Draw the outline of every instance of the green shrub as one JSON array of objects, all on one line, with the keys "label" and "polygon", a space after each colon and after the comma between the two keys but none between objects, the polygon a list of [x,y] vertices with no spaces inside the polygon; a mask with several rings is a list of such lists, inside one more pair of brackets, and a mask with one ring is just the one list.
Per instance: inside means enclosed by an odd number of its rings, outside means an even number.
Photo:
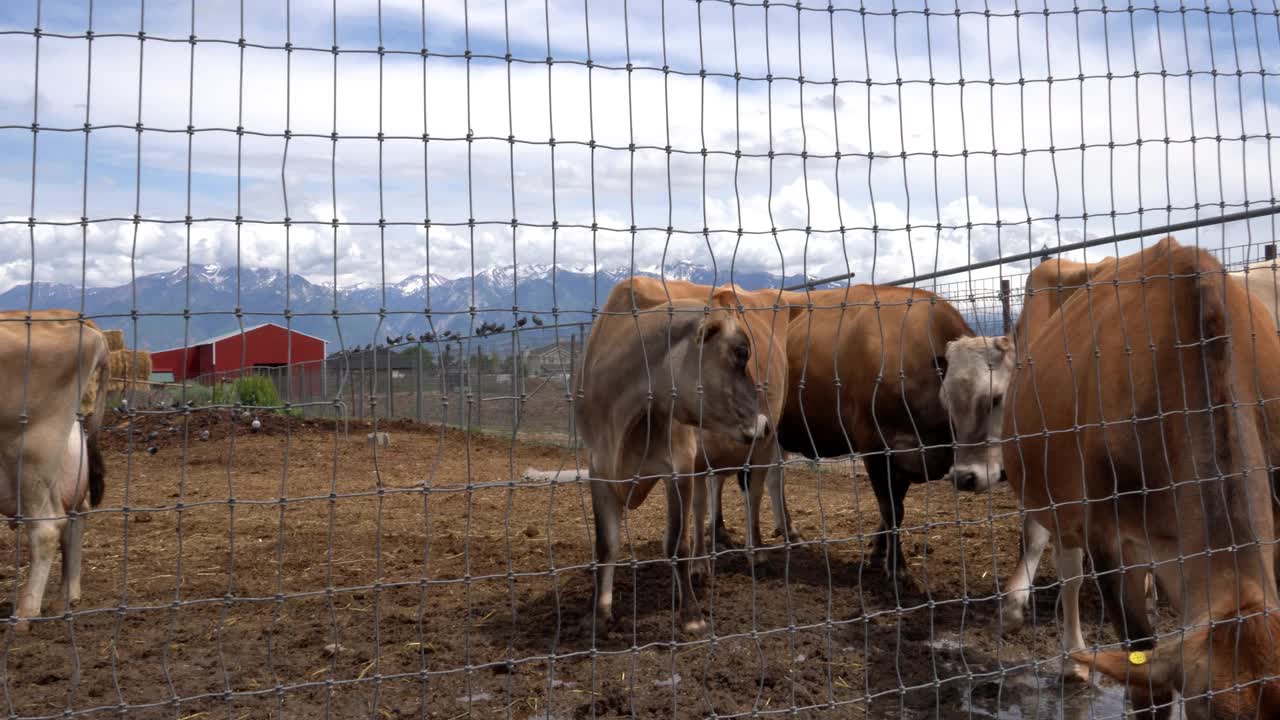
[{"label": "green shrub", "polygon": [[270,378],[262,375],[250,375],[238,378],[234,384],[234,392],[241,404],[253,406],[277,406],[282,404],[277,390]]},{"label": "green shrub", "polygon": [[211,404],[214,393],[213,389],[207,386],[198,384],[189,384],[182,388],[175,389],[171,391],[174,401],[179,402],[190,402],[194,406],[203,406]]}]

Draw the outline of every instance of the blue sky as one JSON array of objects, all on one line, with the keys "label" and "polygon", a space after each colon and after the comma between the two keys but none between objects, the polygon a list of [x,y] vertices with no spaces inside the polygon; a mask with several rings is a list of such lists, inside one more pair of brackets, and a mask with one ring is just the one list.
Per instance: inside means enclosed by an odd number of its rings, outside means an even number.
[{"label": "blue sky", "polygon": [[[453,278],[493,264],[639,265],[685,260],[823,275],[852,270],[876,282],[1058,243],[1194,217],[1194,209],[1166,214],[1162,208],[1272,202],[1280,178],[1280,112],[1280,24],[1276,5],[1215,2],[1182,12],[1145,3],[1105,14],[1097,2],[1024,4],[1010,2],[900,3],[802,3],[802,7],[712,1],[431,0],[370,0],[326,0],[198,1],[193,3],[147,3],[144,23],[137,0],[95,1],[91,63],[85,0],[45,0],[39,4],[43,32],[67,35],[34,41],[35,1],[3,4],[0,41],[11,79],[0,91],[0,218],[25,220],[31,213],[34,103],[38,97],[34,215],[42,221],[145,217],[137,233],[128,221],[39,228],[33,270],[36,280],[112,284],[188,261],[286,268],[320,282],[396,282],[429,270]],[[0,225],[0,287],[33,277],[30,236],[23,224]],[[1209,247],[1267,241],[1276,234],[1270,220],[1181,235]],[[392,222],[390,227],[328,225],[335,216],[342,222]],[[282,227],[284,216],[317,224]],[[236,230],[235,215],[254,221]]]}]

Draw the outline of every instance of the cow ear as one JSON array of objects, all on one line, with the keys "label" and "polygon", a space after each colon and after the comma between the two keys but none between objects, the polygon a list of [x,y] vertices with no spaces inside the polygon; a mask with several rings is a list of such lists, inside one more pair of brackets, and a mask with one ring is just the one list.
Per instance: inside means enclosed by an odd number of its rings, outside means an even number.
[{"label": "cow ear", "polygon": [[717,313],[713,311],[704,317],[701,321],[698,329],[697,340],[701,344],[713,339],[722,331],[725,320],[721,313]]},{"label": "cow ear", "polygon": [[1006,355],[1012,351],[1013,347],[1013,343],[1010,337],[1006,335],[1002,335],[995,338],[994,343],[995,348],[1001,353]]},{"label": "cow ear", "polygon": [[738,307],[739,303],[736,297],[735,289],[730,286],[726,286],[716,290],[713,295],[712,306],[735,309]]},{"label": "cow ear", "polygon": [[1127,683],[1135,687],[1171,688],[1171,678],[1180,675],[1180,671],[1173,667],[1169,660],[1170,655],[1158,654],[1152,651],[1140,652],[1129,652],[1121,650],[1114,650],[1095,652],[1084,650],[1071,652],[1071,658],[1086,668],[1097,671],[1122,684]]}]

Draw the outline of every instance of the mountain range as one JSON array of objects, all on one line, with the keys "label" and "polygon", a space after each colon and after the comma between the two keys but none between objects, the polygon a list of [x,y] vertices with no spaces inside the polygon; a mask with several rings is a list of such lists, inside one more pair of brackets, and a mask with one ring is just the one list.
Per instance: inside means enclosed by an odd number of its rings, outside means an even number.
[{"label": "mountain range", "polygon": [[[513,327],[513,306],[519,306],[521,316],[537,315],[546,324],[591,323],[591,309],[602,303],[614,285],[632,274],[629,268],[599,270],[538,265],[494,267],[461,278],[415,275],[385,286],[366,284],[337,288],[271,269],[209,265],[193,265],[137,277],[133,284],[82,289],[74,285],[42,282],[15,286],[0,295],[0,309],[51,308],[81,308],[82,293],[85,311],[100,327],[124,329],[128,346],[151,351],[189,345],[242,327],[234,312],[241,308],[244,328],[269,321],[285,325],[286,290],[289,298],[289,327],[327,340],[329,351],[385,342],[387,337],[451,330],[467,336],[474,297],[476,327],[486,321]],[[722,284],[730,281],[728,269],[678,262],[663,269],[665,277],[703,284]],[[750,290],[802,282],[801,275],[781,277],[766,272],[735,270],[731,280]],[[519,340],[524,348],[553,341],[554,331],[528,323]],[[497,353],[512,344],[509,333],[486,341]],[[658,278],[656,268],[635,273]],[[132,313],[137,308],[136,337]]]}]

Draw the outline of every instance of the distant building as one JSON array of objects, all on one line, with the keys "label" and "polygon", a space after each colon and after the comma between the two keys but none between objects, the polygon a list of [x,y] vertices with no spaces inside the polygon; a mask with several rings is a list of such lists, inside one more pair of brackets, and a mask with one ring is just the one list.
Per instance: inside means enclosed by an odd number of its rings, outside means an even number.
[{"label": "distant building", "polygon": [[181,382],[190,379],[234,376],[256,368],[282,367],[289,364],[320,363],[325,357],[325,340],[273,323],[264,323],[201,341],[185,347],[173,348],[152,353],[153,373],[172,374],[172,381]]},{"label": "distant building", "polygon": [[522,361],[527,375],[543,376],[567,374],[572,372],[572,367],[574,352],[571,342],[564,341],[526,350],[523,354]]}]

